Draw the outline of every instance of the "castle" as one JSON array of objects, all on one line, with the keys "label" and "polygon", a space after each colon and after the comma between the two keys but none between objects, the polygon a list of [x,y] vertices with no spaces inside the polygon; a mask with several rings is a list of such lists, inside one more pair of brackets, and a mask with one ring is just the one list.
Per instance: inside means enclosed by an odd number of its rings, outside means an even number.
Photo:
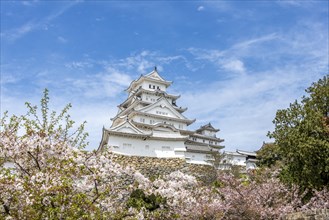
[{"label": "castle", "polygon": [[180,95],[167,94],[166,90],[173,83],[162,78],[155,67],[153,71],[146,75],[141,75],[137,80],[133,80],[127,89],[125,90],[128,94],[128,98],[118,106],[119,110],[116,116],[112,119],[112,124],[110,128],[103,128],[102,138],[98,150],[102,150],[107,149],[114,153],[132,156],[157,157],[160,158],[184,158],[188,163],[201,164],[211,164],[219,150],[225,147],[220,145],[224,140],[217,137],[216,134],[219,130],[214,128],[210,123],[205,125],[194,131],[190,131],[187,127],[196,121],[186,118],[183,114],[188,108],[177,107],[176,101],[180,98]]}]

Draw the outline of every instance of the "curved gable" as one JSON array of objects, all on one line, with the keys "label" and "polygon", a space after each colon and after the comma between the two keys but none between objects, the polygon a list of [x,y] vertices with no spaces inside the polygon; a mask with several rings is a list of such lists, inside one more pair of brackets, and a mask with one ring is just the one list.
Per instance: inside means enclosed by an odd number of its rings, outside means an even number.
[{"label": "curved gable", "polygon": [[138,134],[143,134],[143,132],[128,121],[126,121],[122,123],[117,126],[110,129],[113,131],[123,132],[127,133]]},{"label": "curved gable", "polygon": [[156,115],[164,116],[173,118],[186,119],[183,115],[173,108],[173,106],[163,97],[161,97],[158,101],[143,108],[139,110],[140,112],[149,113]]},{"label": "curved gable", "polygon": [[157,123],[159,124],[154,125],[153,130],[156,131],[174,132],[178,132],[180,130],[178,130],[173,126],[169,124],[161,123]]}]

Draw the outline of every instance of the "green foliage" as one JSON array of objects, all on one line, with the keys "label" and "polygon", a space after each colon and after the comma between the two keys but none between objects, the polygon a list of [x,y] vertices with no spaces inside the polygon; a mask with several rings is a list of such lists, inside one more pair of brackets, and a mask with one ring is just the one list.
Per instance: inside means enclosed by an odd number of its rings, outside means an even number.
[{"label": "green foliage", "polygon": [[319,189],[329,185],[329,96],[329,74],[315,83],[305,91],[310,95],[307,97],[303,97],[300,103],[296,101],[290,105],[289,109],[278,110],[275,118],[273,122],[275,125],[275,130],[267,135],[275,139],[275,143],[278,149],[278,153],[282,158],[282,164],[281,178],[288,183],[297,184],[303,189]]},{"label": "green foliage", "polygon": [[62,111],[57,115],[56,111],[52,111],[49,114],[49,93],[48,89],[44,89],[43,96],[40,102],[40,114],[38,111],[38,106],[34,106],[28,102],[25,103],[28,109],[27,115],[18,118],[17,123],[22,122],[24,125],[26,137],[32,135],[37,132],[42,136],[50,136],[57,135],[52,138],[54,138],[69,142],[72,147],[76,147],[82,149],[89,144],[85,141],[88,136],[88,133],[84,132],[86,121],[81,124],[73,133],[69,133],[74,127],[75,122],[71,118],[71,117],[68,113],[69,109],[73,106],[70,104],[66,105]]},{"label": "green foliage", "polygon": [[282,159],[278,146],[274,143],[264,143],[262,147],[258,152],[257,150],[257,160],[258,158],[257,166],[260,167],[270,167],[275,166],[277,162],[278,162]]},{"label": "green foliage", "polygon": [[212,186],[216,188],[220,188],[224,187],[224,183],[221,181],[217,179],[218,180],[215,180],[212,184]]},{"label": "green foliage", "polygon": [[[78,152],[73,147],[81,149],[88,145],[85,141],[87,135],[84,131],[85,122],[77,128],[74,127],[74,122],[68,113],[71,106],[69,103],[58,115],[55,111],[49,112],[49,95],[46,88],[41,99],[40,112],[38,106],[33,106],[27,102],[26,105],[28,110],[25,115],[8,117],[7,111],[0,120],[0,202],[0,213],[19,219],[24,215],[28,219],[78,219],[82,217],[85,219],[92,219],[88,213],[91,209],[94,209],[93,215],[97,216],[100,212],[92,201],[93,198],[87,197],[85,193],[76,192],[74,180],[80,177],[82,173],[77,165]],[[15,168],[9,169],[2,167],[5,162],[10,162]],[[79,153],[79,158],[84,158],[84,153]]]},{"label": "green foliage", "polygon": [[221,163],[222,159],[223,159],[224,155],[218,151],[213,151],[211,155],[212,155],[213,159],[212,157],[212,160],[211,160],[206,161],[210,163],[214,166],[213,167],[217,169]]},{"label": "green foliage", "polygon": [[159,208],[160,208],[161,205],[165,205],[166,203],[166,198],[164,198],[159,195],[152,194],[148,195],[145,195],[144,191],[140,189],[135,189],[130,195],[130,196],[127,202],[127,207],[131,207],[135,208],[139,210],[144,207],[146,209],[150,211],[153,211]]}]

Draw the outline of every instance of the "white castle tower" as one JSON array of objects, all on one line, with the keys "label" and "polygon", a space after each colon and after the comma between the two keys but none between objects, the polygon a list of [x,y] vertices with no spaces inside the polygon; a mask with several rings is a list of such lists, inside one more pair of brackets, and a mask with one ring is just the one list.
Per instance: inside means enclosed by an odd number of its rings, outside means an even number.
[{"label": "white castle tower", "polygon": [[123,103],[118,106],[119,110],[117,115],[111,119],[113,122],[111,128],[103,128],[102,139],[98,150],[103,150],[105,146],[114,153],[133,156],[161,157],[162,158],[185,158],[189,163],[209,164],[213,157],[213,153],[217,153],[219,149],[224,148],[219,144],[224,140],[216,137],[216,134],[219,130],[212,127],[210,123],[195,131],[190,131],[186,128],[195,121],[187,118],[182,114],[188,108],[177,107],[176,100],[181,96],[169,94],[165,90],[173,83],[162,78],[155,67],[153,71],[146,75],[142,75],[136,80],[132,81],[130,85],[126,90],[129,94],[127,99]]}]

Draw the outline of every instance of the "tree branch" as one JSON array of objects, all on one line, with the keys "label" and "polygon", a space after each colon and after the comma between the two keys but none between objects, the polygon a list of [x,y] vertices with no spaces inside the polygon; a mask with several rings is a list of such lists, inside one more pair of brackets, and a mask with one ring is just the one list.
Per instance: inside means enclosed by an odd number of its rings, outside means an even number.
[{"label": "tree branch", "polygon": [[36,159],[30,151],[26,152],[33,158],[39,170],[41,170],[41,169],[38,159],[37,161],[37,157]]}]

